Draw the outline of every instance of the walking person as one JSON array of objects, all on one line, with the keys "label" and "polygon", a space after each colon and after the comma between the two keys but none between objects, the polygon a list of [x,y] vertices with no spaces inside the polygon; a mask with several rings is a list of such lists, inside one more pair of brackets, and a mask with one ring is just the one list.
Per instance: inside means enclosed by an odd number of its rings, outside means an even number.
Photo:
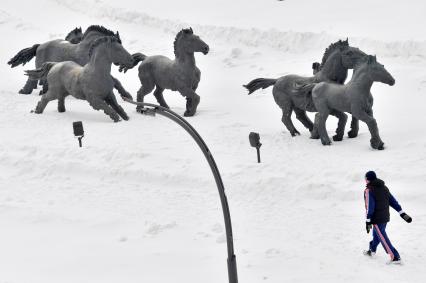
[{"label": "walking person", "polygon": [[365,174],[366,188],[364,192],[364,196],[366,212],[366,230],[368,234],[373,229],[373,238],[369,245],[369,249],[363,252],[365,255],[371,257],[375,255],[379,243],[381,243],[387,254],[389,254],[390,258],[389,264],[401,264],[401,259],[398,252],[391,243],[387,235],[386,230],[387,224],[390,220],[389,206],[396,210],[399,214],[406,222],[410,223],[412,222],[412,218],[404,212],[398,202],[385,185],[384,181],[378,179],[374,171],[370,171]]}]

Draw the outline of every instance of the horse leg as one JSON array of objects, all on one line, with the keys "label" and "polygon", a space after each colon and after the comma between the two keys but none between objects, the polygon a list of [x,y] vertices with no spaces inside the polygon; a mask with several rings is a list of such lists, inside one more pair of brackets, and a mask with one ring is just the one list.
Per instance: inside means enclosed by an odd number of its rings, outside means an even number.
[{"label": "horse leg", "polygon": [[[155,85],[152,83],[148,81],[144,81],[146,82],[143,82],[141,88],[138,90],[137,95],[137,102],[142,102],[144,101],[144,97],[148,94],[154,89]],[[137,111],[139,111],[143,109],[143,106],[139,106],[139,104],[136,108]]]},{"label": "horse leg", "polygon": [[157,84],[155,91],[154,90],[154,95],[157,101],[162,107],[169,108],[169,106],[167,104],[164,99],[163,94],[164,89],[160,87]]},{"label": "horse leg", "polygon": [[[191,87],[194,92],[196,92],[197,89],[199,84],[200,79],[200,75],[201,75],[200,71],[197,69],[195,76],[195,78],[193,82],[192,87]],[[192,103],[192,99],[190,97],[186,97],[186,109],[189,109],[191,107]]]},{"label": "horse leg", "polygon": [[34,113],[39,114],[43,113],[44,110],[48,103],[53,100],[58,98],[57,94],[56,93],[51,91],[48,91],[44,94],[43,94],[34,111]]},{"label": "horse leg", "polygon": [[282,121],[292,136],[300,135],[301,134],[297,131],[292,122],[291,117],[293,110],[293,105],[291,104],[287,105],[283,105],[285,106],[281,107],[282,111]]},{"label": "horse leg", "polygon": [[310,131],[314,130],[313,129],[313,124],[312,122],[307,115],[305,110],[300,109],[296,107],[295,106],[294,110],[296,117],[305,127],[306,128]]},{"label": "horse leg", "polygon": [[322,144],[325,145],[331,145],[331,141],[328,135],[326,127],[326,121],[330,112],[329,109],[321,109],[323,110],[317,109],[319,110],[318,115],[318,130]]},{"label": "horse leg", "polygon": [[336,135],[333,136],[333,140],[336,141],[343,141],[344,131],[348,117],[345,113],[337,110],[333,110],[329,113],[332,115],[338,118],[338,126],[336,130]]},{"label": "horse leg", "polygon": [[65,104],[65,95],[60,95],[58,98],[58,112],[61,113],[65,112],[66,111]]},{"label": "horse leg", "polygon": [[358,110],[352,111],[352,112],[355,117],[360,120],[366,123],[369,129],[371,135],[370,144],[373,149],[383,150],[384,148],[384,143],[381,139],[380,137],[378,128],[377,123],[374,117],[366,112],[360,109],[356,109]]},{"label": "horse leg", "polygon": [[319,113],[316,113],[315,115],[315,119],[313,129],[311,132],[311,137],[309,138],[314,139],[319,139],[320,137],[318,130],[319,118]]},{"label": "horse leg", "polygon": [[110,95],[105,98],[105,102],[109,105],[125,120],[129,120],[129,118],[127,114],[124,110],[118,103],[113,93],[110,94]]},{"label": "horse leg", "polygon": [[93,109],[98,110],[103,110],[103,112],[107,115],[115,122],[119,122],[120,120],[119,116],[116,111],[109,106],[104,100],[96,96],[96,97],[92,96],[86,96],[89,103],[92,107]]},{"label": "horse leg", "polygon": [[359,129],[359,120],[353,116],[352,117],[351,125],[351,129],[348,133],[348,137],[350,138],[354,138],[357,137]]},{"label": "horse leg", "polygon": [[200,96],[195,93],[192,89],[193,88],[183,88],[180,92],[187,100],[186,107],[186,111],[184,112],[184,116],[187,117],[194,116],[196,112],[198,105],[200,101]]},{"label": "horse leg", "polygon": [[29,78],[28,78],[25,84],[21,90],[19,90],[19,94],[31,94],[33,90],[37,88],[37,80],[33,80]]},{"label": "horse leg", "polygon": [[122,98],[127,98],[133,100],[133,98],[130,94],[130,93],[125,90],[120,81],[112,76],[110,77],[112,78],[114,83],[114,87],[119,93]]},{"label": "horse leg", "polygon": [[39,93],[39,95],[42,95],[48,91],[48,84],[47,80],[41,80],[40,79],[39,84],[42,85],[42,89]]}]

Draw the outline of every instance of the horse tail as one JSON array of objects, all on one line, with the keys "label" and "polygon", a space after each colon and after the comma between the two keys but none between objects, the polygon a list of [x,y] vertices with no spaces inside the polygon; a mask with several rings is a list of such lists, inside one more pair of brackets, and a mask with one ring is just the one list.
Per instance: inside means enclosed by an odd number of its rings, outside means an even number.
[{"label": "horse tail", "polygon": [[147,56],[141,53],[136,53],[132,55],[134,62],[134,66],[135,66],[140,62],[146,59]]},{"label": "horse tail", "polygon": [[8,64],[11,65],[12,68],[17,66],[21,64],[24,65],[32,59],[36,54],[36,52],[40,44],[35,44],[31,47],[23,49],[17,53],[14,57],[9,60]]},{"label": "horse tail", "polygon": [[136,53],[131,55],[133,59],[133,63],[132,66],[130,66],[120,65],[119,70],[121,72],[122,72],[126,73],[127,71],[128,70],[133,68],[140,62],[146,59],[147,57],[147,56],[141,53]]},{"label": "horse tail", "polygon": [[28,76],[32,79],[35,80],[46,80],[46,78],[50,70],[56,63],[54,62],[44,62],[41,67],[37,69],[33,70],[26,70],[25,73]]},{"label": "horse tail", "polygon": [[242,85],[250,92],[247,94],[250,94],[257,90],[261,88],[264,89],[275,84],[277,80],[278,79],[270,79],[262,78],[258,78],[249,82],[247,85]]}]

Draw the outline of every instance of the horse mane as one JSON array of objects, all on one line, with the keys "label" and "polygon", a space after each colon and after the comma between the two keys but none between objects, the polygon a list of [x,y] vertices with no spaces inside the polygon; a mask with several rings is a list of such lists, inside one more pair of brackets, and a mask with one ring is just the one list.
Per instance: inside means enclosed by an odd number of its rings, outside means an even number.
[{"label": "horse mane", "polygon": [[89,49],[89,57],[90,59],[93,54],[94,50],[99,46],[105,43],[110,43],[117,42],[121,44],[121,42],[115,35],[113,36],[107,36],[101,37],[93,41]]},{"label": "horse mane", "polygon": [[65,38],[65,40],[69,40],[69,38],[73,35],[71,34],[76,34],[80,32],[81,34],[82,30],[81,27],[77,28],[76,26],[76,28],[69,32]]},{"label": "horse mane", "polygon": [[369,65],[377,63],[377,59],[375,55],[374,56],[372,55],[368,55],[367,58],[367,64]]},{"label": "horse mane", "polygon": [[330,55],[337,49],[342,49],[348,47],[349,47],[348,39],[344,40],[345,41],[340,40],[334,43],[330,44],[330,46],[326,48],[326,49],[324,53],[320,67],[320,69],[322,69]]},{"label": "horse mane", "polygon": [[108,29],[103,26],[97,25],[92,25],[88,27],[84,33],[82,39],[84,39],[90,32],[95,31],[100,33],[106,36],[116,37],[119,41],[121,44],[121,40],[117,31],[116,35],[113,31],[112,31]]},{"label": "horse mane", "polygon": [[178,32],[176,36],[173,44],[174,46],[174,53],[177,58],[179,55],[177,49],[177,43],[179,39],[180,39],[183,34],[193,34],[193,31],[191,27],[188,29],[182,29],[182,30]]}]

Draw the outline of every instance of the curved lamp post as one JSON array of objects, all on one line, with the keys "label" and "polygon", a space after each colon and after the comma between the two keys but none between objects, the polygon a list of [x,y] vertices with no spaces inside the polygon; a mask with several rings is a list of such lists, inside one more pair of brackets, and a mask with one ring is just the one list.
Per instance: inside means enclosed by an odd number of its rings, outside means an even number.
[{"label": "curved lamp post", "polygon": [[227,260],[229,283],[238,283],[237,269],[236,262],[236,257],[234,253],[233,238],[232,227],[229,208],[224,186],[222,181],[221,176],[214,159],[205,142],[194,128],[183,118],[178,114],[168,109],[158,105],[147,103],[137,102],[123,97],[124,100],[132,104],[144,107],[141,113],[153,116],[157,113],[174,121],[187,131],[196,142],[202,151],[208,162],[215,179],[221,202],[225,225],[227,244],[228,259]]}]

